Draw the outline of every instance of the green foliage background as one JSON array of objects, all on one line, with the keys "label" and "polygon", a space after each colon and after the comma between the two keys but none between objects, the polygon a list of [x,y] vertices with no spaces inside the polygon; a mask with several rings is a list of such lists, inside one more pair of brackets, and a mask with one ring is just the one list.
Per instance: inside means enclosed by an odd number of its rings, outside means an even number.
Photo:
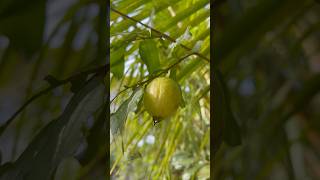
[{"label": "green foliage background", "polygon": [[[172,179],[208,179],[210,170],[210,65],[210,27],[209,23],[210,9],[208,0],[111,0],[110,33],[111,51],[110,55],[111,73],[111,125],[111,138],[110,142],[111,160],[110,164],[111,170],[110,174],[113,179],[163,179],[167,178]],[[184,104],[173,117],[164,120],[154,126],[152,118],[144,109],[142,101],[143,88],[153,77],[160,76],[169,76],[177,81],[181,88],[184,100]]]},{"label": "green foliage background", "polygon": [[213,109],[214,129],[213,146],[215,151],[212,155],[214,167],[213,179],[271,179],[275,180],[296,179],[319,179],[319,166],[320,162],[319,155],[319,141],[320,137],[319,130],[319,93],[320,88],[319,49],[319,30],[320,8],[319,1],[308,0],[304,1],[288,0],[215,0],[213,14],[214,26],[213,61],[215,78],[213,82],[214,90],[214,105]]}]

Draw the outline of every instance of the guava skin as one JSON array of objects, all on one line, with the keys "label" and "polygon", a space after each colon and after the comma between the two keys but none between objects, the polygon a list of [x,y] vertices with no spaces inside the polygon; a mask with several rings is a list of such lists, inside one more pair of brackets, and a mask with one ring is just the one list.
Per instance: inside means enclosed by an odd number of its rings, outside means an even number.
[{"label": "guava skin", "polygon": [[169,78],[165,77],[160,77],[151,81],[147,86],[144,93],[144,106],[148,113],[154,117],[162,119],[172,116],[175,113],[179,106],[182,100],[181,93],[179,86],[175,81]]}]

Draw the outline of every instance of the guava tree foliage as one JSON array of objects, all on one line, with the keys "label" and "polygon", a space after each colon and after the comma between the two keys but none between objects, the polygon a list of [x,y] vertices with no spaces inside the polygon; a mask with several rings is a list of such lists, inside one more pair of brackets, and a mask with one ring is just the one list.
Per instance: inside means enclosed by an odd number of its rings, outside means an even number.
[{"label": "guava tree foliage", "polygon": [[[111,0],[110,31],[110,57],[111,75],[110,79],[111,89],[110,149],[111,153],[110,174],[113,178],[151,179],[178,178],[190,179],[194,178],[205,179],[209,178],[210,146],[210,39],[210,27],[209,23],[210,9],[209,0]],[[182,93],[182,99],[178,109],[172,116],[160,119],[151,115],[160,116],[171,113],[170,106],[164,108],[159,101],[153,105],[152,96],[144,102],[145,89],[148,84],[160,77],[167,77],[176,82]],[[180,91],[174,87],[174,83],[168,82],[168,87],[172,87],[174,92]],[[179,97],[167,96],[172,100],[179,100]],[[167,81],[163,79],[155,84]],[[162,98],[163,104],[168,101]],[[159,112],[158,108],[164,110]]]},{"label": "guava tree foliage", "polygon": [[213,141],[214,153],[213,158],[214,168],[213,179],[279,179],[283,180],[290,179],[319,179],[320,152],[319,99],[320,84],[319,51],[320,8],[319,1],[309,0],[304,1],[294,0],[215,0],[214,5],[214,50],[213,54],[214,76],[213,82],[214,118],[214,134]]},{"label": "guava tree foliage", "polygon": [[105,125],[107,121],[108,99],[107,89],[104,80],[107,73],[106,50],[106,25],[107,3],[100,1],[91,1],[81,0],[68,3],[62,2],[41,0],[21,1],[2,0],[0,4],[0,122],[0,179],[30,180],[65,179],[72,180],[79,179],[90,179],[99,177],[101,179],[105,177],[106,133]]}]

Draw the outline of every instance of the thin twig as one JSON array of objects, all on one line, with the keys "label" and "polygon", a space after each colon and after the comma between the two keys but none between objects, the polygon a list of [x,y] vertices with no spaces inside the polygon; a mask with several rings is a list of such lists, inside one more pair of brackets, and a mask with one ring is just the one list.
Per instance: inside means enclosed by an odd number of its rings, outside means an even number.
[{"label": "thin twig", "polygon": [[[110,9],[116,13],[120,15],[137,23],[149,29],[150,29],[158,34],[174,43],[178,42],[173,38],[168,35],[163,33],[158,30],[151,27],[133,18],[115,9],[111,7]],[[210,59],[203,55],[203,54],[196,52],[193,53],[193,54],[198,56],[205,60],[205,61],[210,62]],[[192,51],[192,49],[180,43],[178,43],[180,46],[189,51]]]},{"label": "thin twig", "polygon": [[0,127],[0,136],[6,128],[22,111],[30,104],[35,100],[51,91],[52,90],[60,86],[72,81],[77,78],[80,77],[94,73],[102,73],[106,74],[108,64],[92,69],[78,73],[63,80],[60,80],[55,84],[48,87],[34,95],[23,104],[11,117],[7,120],[5,124]]}]

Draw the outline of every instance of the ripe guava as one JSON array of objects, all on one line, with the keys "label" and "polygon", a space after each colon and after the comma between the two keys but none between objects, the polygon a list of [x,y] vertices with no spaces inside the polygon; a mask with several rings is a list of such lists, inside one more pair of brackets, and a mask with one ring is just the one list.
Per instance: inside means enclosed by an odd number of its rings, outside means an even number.
[{"label": "ripe guava", "polygon": [[175,113],[179,106],[181,102],[182,98],[180,89],[178,84],[173,80],[169,78],[165,77],[160,77],[151,81],[147,86],[144,93],[144,106],[145,108],[151,116],[161,119],[169,117]]}]

